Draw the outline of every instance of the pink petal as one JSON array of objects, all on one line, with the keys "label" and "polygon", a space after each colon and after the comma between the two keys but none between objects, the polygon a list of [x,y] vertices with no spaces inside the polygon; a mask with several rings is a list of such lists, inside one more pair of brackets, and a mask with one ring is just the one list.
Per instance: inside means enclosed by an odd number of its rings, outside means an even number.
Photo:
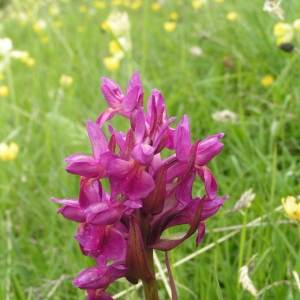
[{"label": "pink petal", "polygon": [[101,153],[108,151],[108,141],[105,135],[98,124],[95,124],[88,120],[87,123],[87,131],[92,145],[94,157],[99,161]]}]

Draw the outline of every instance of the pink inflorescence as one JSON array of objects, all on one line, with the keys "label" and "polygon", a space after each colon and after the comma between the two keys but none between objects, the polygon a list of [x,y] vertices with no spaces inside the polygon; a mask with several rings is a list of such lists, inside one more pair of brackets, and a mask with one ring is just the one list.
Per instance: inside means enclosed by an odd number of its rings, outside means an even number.
[{"label": "pink inflorescence", "polygon": [[[218,141],[225,135],[220,133],[192,143],[188,116],[185,114],[175,129],[169,126],[176,118],[168,118],[163,96],[156,88],[149,98],[146,113],[143,107],[143,98],[144,94],[139,74],[136,70],[128,83],[125,96],[117,83],[110,79],[103,77],[102,92],[109,106],[97,119],[95,123],[87,120],[87,131],[93,148],[93,156],[75,153],[64,160],[68,163],[67,172],[80,176],[80,190],[78,199],[51,199],[64,206],[57,211],[66,218],[79,223],[75,238],[79,243],[82,253],[93,258],[97,265],[81,272],[73,282],[74,285],[88,291],[88,300],[108,300],[113,298],[104,292],[110,283],[124,276],[132,283],[137,283],[139,279],[145,279],[154,276],[147,267],[142,267],[142,262],[146,260],[146,250],[151,249],[169,251],[180,244],[198,230],[196,246],[200,245],[205,233],[205,220],[217,212],[228,196],[217,198],[217,183],[212,173],[206,164],[221,151],[223,144]],[[117,114],[130,120],[130,129],[126,132],[118,132],[108,123],[109,139],[101,129],[105,122],[113,118]],[[183,237],[178,239],[166,239],[161,237],[163,232],[171,227],[188,223],[189,229]],[[192,198],[192,186],[197,175],[204,184],[206,193],[201,197]],[[174,150],[174,154],[162,160],[160,153],[165,148]],[[104,177],[108,179],[110,186],[110,193],[105,191],[101,182]],[[145,220],[148,225],[145,230]]]}]

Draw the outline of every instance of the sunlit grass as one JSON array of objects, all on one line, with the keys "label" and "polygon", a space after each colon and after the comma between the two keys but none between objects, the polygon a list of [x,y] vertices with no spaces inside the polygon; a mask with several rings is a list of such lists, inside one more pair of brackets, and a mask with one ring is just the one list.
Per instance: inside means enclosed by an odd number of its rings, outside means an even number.
[{"label": "sunlit grass", "polygon": [[[108,54],[109,42],[114,38],[109,31],[104,31],[101,26],[117,3],[113,1],[41,1],[37,6],[35,1],[14,1],[16,7],[3,13],[0,26],[0,38],[11,38],[14,49],[28,52],[35,64],[29,65],[14,58],[0,73],[0,97],[1,113],[0,142],[17,143],[19,151],[15,159],[10,161],[0,160],[0,239],[2,246],[0,252],[0,299],[85,299],[85,292],[73,287],[71,282],[81,270],[94,264],[89,258],[83,257],[74,237],[77,225],[56,214],[57,205],[49,200],[51,196],[74,198],[78,195],[78,180],[65,172],[63,159],[76,152],[90,154],[89,141],[85,132],[86,119],[94,120],[107,107],[99,89],[101,77],[109,77],[121,83],[123,90],[129,78],[129,70],[137,69],[141,73],[146,100],[154,87],[160,89],[165,98],[170,115],[178,115],[178,120],[186,113],[191,119],[193,140],[220,132],[225,132],[223,151],[210,165],[219,183],[219,195],[230,194],[220,212],[207,222],[208,232],[200,249],[216,241],[232,231],[213,232],[213,229],[246,224],[266,214],[265,225],[240,228],[236,234],[177,267],[172,268],[180,299],[254,299],[239,283],[239,269],[257,253],[249,274],[257,290],[262,290],[275,282],[284,280],[288,282],[269,288],[261,295],[261,299],[299,299],[299,293],[292,271],[300,272],[299,247],[299,225],[280,222],[288,219],[282,210],[274,210],[281,205],[281,198],[299,194],[300,116],[299,70],[300,58],[296,53],[285,53],[277,47],[273,29],[279,19],[262,10],[263,3],[256,1],[245,2],[229,0],[221,2],[209,0],[198,8],[194,8],[191,1],[170,1],[154,10],[156,1],[143,1],[140,6],[120,5],[117,9],[128,13],[131,24],[132,59],[125,56],[117,70],[112,72],[106,69],[103,60]],[[168,254],[172,265],[198,250],[193,237]],[[227,214],[227,210],[232,208],[243,192],[251,188],[257,196],[243,215],[238,212]],[[300,3],[295,0],[282,4],[287,22],[291,24],[299,17]],[[238,116],[233,123],[215,120],[211,115],[226,108]],[[122,280],[108,289],[112,295],[131,286]],[[139,289],[120,299],[143,299]],[[163,283],[159,281],[161,299],[169,298]],[[164,22],[177,22],[173,30],[165,31]],[[191,54],[190,47],[198,47],[202,51],[199,57]],[[72,77],[72,84],[61,84],[62,75]],[[44,20],[46,26],[37,30],[35,25],[38,20]],[[261,84],[266,75],[275,79],[269,84]],[[237,18],[228,21],[228,13],[237,13]],[[164,254],[157,252],[159,258],[164,268]],[[178,13],[177,20],[170,19],[170,13]],[[299,36],[295,36],[294,44],[299,47]]]}]

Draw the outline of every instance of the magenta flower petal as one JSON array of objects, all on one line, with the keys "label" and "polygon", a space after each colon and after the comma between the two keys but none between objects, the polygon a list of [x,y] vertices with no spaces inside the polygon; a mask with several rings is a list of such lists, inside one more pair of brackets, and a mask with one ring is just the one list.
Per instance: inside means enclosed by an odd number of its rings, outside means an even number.
[{"label": "magenta flower petal", "polygon": [[153,178],[148,173],[144,171],[144,168],[138,167],[134,169],[122,183],[121,186],[122,187],[121,192],[122,194],[127,195],[131,198],[135,199],[147,197],[149,193],[153,190],[155,186]]},{"label": "magenta flower petal", "polygon": [[205,234],[206,227],[205,222],[201,221],[198,227],[198,232],[196,242],[196,246],[197,248],[202,241],[203,241]]},{"label": "magenta flower petal", "polygon": [[131,90],[136,86],[138,86],[142,91],[142,84],[140,76],[138,71],[134,71],[134,72],[127,85],[126,93],[127,91],[127,93]]},{"label": "magenta flower petal", "polygon": [[128,174],[134,166],[134,161],[132,160],[128,161],[121,159],[116,158],[113,162],[108,163],[107,167],[109,176],[117,177],[121,179],[124,179]]},{"label": "magenta flower petal", "polygon": [[128,269],[123,266],[110,266],[108,267],[92,267],[85,270],[80,273],[73,282],[73,284],[81,289],[87,290],[94,289],[105,288],[112,282],[119,278],[124,277]]},{"label": "magenta flower petal", "polygon": [[221,133],[210,137],[208,137],[199,142],[197,150],[196,161],[196,165],[200,166],[204,166],[205,165],[214,157],[221,151],[224,145],[222,143],[218,142],[224,135],[224,133]]},{"label": "magenta flower petal", "polygon": [[182,119],[179,123],[175,131],[175,134],[174,139],[175,143],[176,155],[180,161],[186,161],[189,155],[189,152],[192,146],[191,142],[190,131],[189,119],[185,114]]},{"label": "magenta flower petal", "polygon": [[218,187],[217,183],[212,173],[209,168],[205,167],[201,167],[198,171],[198,173],[205,185],[206,192],[209,198],[213,199],[216,195]]},{"label": "magenta flower petal", "polygon": [[101,90],[109,106],[114,109],[119,109],[121,106],[121,102],[124,96],[121,89],[117,83],[111,79],[106,78],[102,78],[103,83],[101,86]]},{"label": "magenta flower petal", "polygon": [[52,197],[51,200],[55,202],[60,204],[64,204],[64,206],[58,209],[56,213],[60,213],[66,218],[76,222],[85,222],[86,218],[86,214],[83,212],[79,205],[79,204],[78,200],[72,199],[57,199]]},{"label": "magenta flower petal", "polygon": [[144,137],[146,128],[145,124],[145,120],[143,108],[142,107],[138,109],[136,117],[136,126],[135,130],[136,138],[136,143],[143,143],[144,141]]},{"label": "magenta flower petal", "polygon": [[167,174],[167,181],[168,183],[173,182],[173,180],[185,174],[188,168],[188,163],[186,162],[179,162],[175,164],[170,166],[168,169]]},{"label": "magenta flower petal", "polygon": [[122,132],[116,132],[113,127],[112,125],[108,124],[108,129],[111,135],[115,137],[116,141],[117,144],[120,150],[121,153],[124,150],[126,138],[126,134]]},{"label": "magenta flower petal", "polygon": [[111,108],[109,108],[105,110],[96,120],[96,122],[99,126],[101,128],[105,122],[111,119],[115,114],[116,110]]},{"label": "magenta flower petal", "polygon": [[67,205],[57,210],[57,213],[61,213],[66,219],[69,219],[76,222],[85,222],[86,218],[86,216],[84,212],[78,207],[70,206]]},{"label": "magenta flower petal", "polygon": [[221,198],[213,198],[215,199],[204,198],[203,210],[201,218],[201,220],[205,220],[218,212],[220,206],[223,206],[224,202],[228,197],[228,195],[225,196]]},{"label": "magenta flower petal", "polygon": [[100,182],[94,179],[93,179],[82,177],[80,181],[80,182],[79,203],[81,208],[84,210],[94,203],[98,202],[102,202],[99,194],[100,192],[100,187],[101,189],[103,188],[96,185],[100,185]]},{"label": "magenta flower petal", "polygon": [[69,173],[86,177],[93,178],[98,177],[103,171],[103,169],[96,159],[93,157],[81,154],[74,154],[65,159],[65,162],[69,162],[69,164],[66,168],[66,171]]},{"label": "magenta flower petal", "polygon": [[126,244],[125,239],[121,233],[116,229],[110,225],[108,226],[95,226],[87,223],[83,223],[79,225],[75,238],[79,243],[81,247],[82,252],[86,255],[92,256],[96,260],[99,265],[104,266],[106,265],[107,261],[113,260],[118,262],[123,261],[126,254]]},{"label": "magenta flower petal", "polygon": [[196,174],[193,172],[186,180],[179,185],[176,191],[176,196],[178,200],[179,200],[181,204],[186,205],[193,200],[192,195],[192,189]]},{"label": "magenta flower petal", "polygon": [[141,208],[143,206],[142,203],[141,199],[135,199],[133,200],[128,200],[124,202],[124,205],[126,205],[126,207],[136,209]]},{"label": "magenta flower petal", "polygon": [[[165,122],[158,132],[158,133],[155,139],[153,146],[161,148],[159,152],[163,149],[169,138],[169,125],[176,120],[176,117],[172,117],[167,121]],[[157,145],[159,145],[161,141],[165,136],[165,142],[164,140],[163,146],[162,148]]]},{"label": "magenta flower petal", "polygon": [[88,296],[86,300],[114,300],[114,299],[103,291],[106,289],[100,289],[94,290],[95,289],[91,290],[87,290]]},{"label": "magenta flower petal", "polygon": [[97,289],[105,287],[107,287],[110,283],[111,282],[108,276],[104,276],[106,275],[107,268],[97,267],[91,267],[81,272],[76,278],[73,282],[73,284],[81,289]]},{"label": "magenta flower petal", "polygon": [[166,121],[167,117],[164,99],[160,91],[156,89],[154,89],[150,97],[147,105],[148,113],[152,120],[151,125],[151,129],[158,124],[160,125]]},{"label": "magenta flower petal", "polygon": [[86,221],[88,223],[99,226],[111,225],[119,221],[122,215],[122,211],[120,208],[116,207],[110,207],[108,204],[104,203],[96,203],[91,205],[84,211],[87,216]]},{"label": "magenta flower petal", "polygon": [[155,148],[147,144],[138,144],[140,145],[136,145],[134,149],[132,150],[131,155],[138,163],[145,166],[149,166],[150,165],[152,161],[154,156]]},{"label": "magenta flower petal", "polygon": [[98,124],[95,124],[90,121],[87,121],[87,129],[88,133],[92,146],[94,156],[96,160],[100,160],[100,158],[101,154],[108,151],[108,141],[105,135]]},{"label": "magenta flower petal", "polygon": [[140,87],[138,86],[134,86],[124,97],[122,103],[122,109],[123,113],[120,113],[123,115],[129,118],[131,113],[137,106],[139,98]]}]

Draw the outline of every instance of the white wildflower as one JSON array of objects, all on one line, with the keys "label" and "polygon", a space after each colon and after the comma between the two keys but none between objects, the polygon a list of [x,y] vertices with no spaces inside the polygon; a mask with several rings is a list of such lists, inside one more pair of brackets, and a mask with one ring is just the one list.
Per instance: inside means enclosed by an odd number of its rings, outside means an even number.
[{"label": "white wildflower", "polygon": [[282,8],[280,8],[280,4],[282,0],[266,0],[264,4],[263,10],[266,11],[267,11],[275,15],[281,20],[285,19],[284,18],[283,13],[284,15],[284,12]]},{"label": "white wildflower", "polygon": [[191,54],[198,57],[203,55],[202,49],[196,46],[194,46],[190,48],[189,51]]},{"label": "white wildflower", "polygon": [[130,23],[128,15],[126,12],[112,12],[109,16],[107,20],[108,25],[113,34],[118,37],[124,35],[124,33],[128,33],[130,29]]},{"label": "white wildflower", "polygon": [[235,123],[238,117],[235,113],[230,111],[231,110],[225,109],[227,110],[219,111],[217,112],[212,115],[212,117],[214,120],[226,123]]},{"label": "white wildflower", "polygon": [[0,39],[0,55],[6,56],[4,55],[6,55],[11,51],[13,46],[12,47],[12,43],[11,39],[7,38],[2,38],[4,39]]},{"label": "white wildflower", "polygon": [[47,24],[45,20],[43,19],[38,19],[33,25],[33,27],[34,31],[38,32],[42,32],[47,26]]},{"label": "white wildflower", "polygon": [[244,266],[240,268],[239,273],[239,283],[241,283],[244,290],[246,290],[250,292],[253,296],[257,296],[257,291],[250,277],[249,276],[249,271],[248,266]]},{"label": "white wildflower", "polygon": [[23,60],[27,59],[28,57],[29,59],[29,53],[27,51],[13,50],[10,52],[10,56],[16,59]]},{"label": "white wildflower", "polygon": [[240,198],[236,203],[233,209],[227,211],[227,213],[232,212],[242,211],[240,210],[245,207],[250,207],[251,205],[251,203],[254,199],[256,195],[251,188],[243,193]]}]

